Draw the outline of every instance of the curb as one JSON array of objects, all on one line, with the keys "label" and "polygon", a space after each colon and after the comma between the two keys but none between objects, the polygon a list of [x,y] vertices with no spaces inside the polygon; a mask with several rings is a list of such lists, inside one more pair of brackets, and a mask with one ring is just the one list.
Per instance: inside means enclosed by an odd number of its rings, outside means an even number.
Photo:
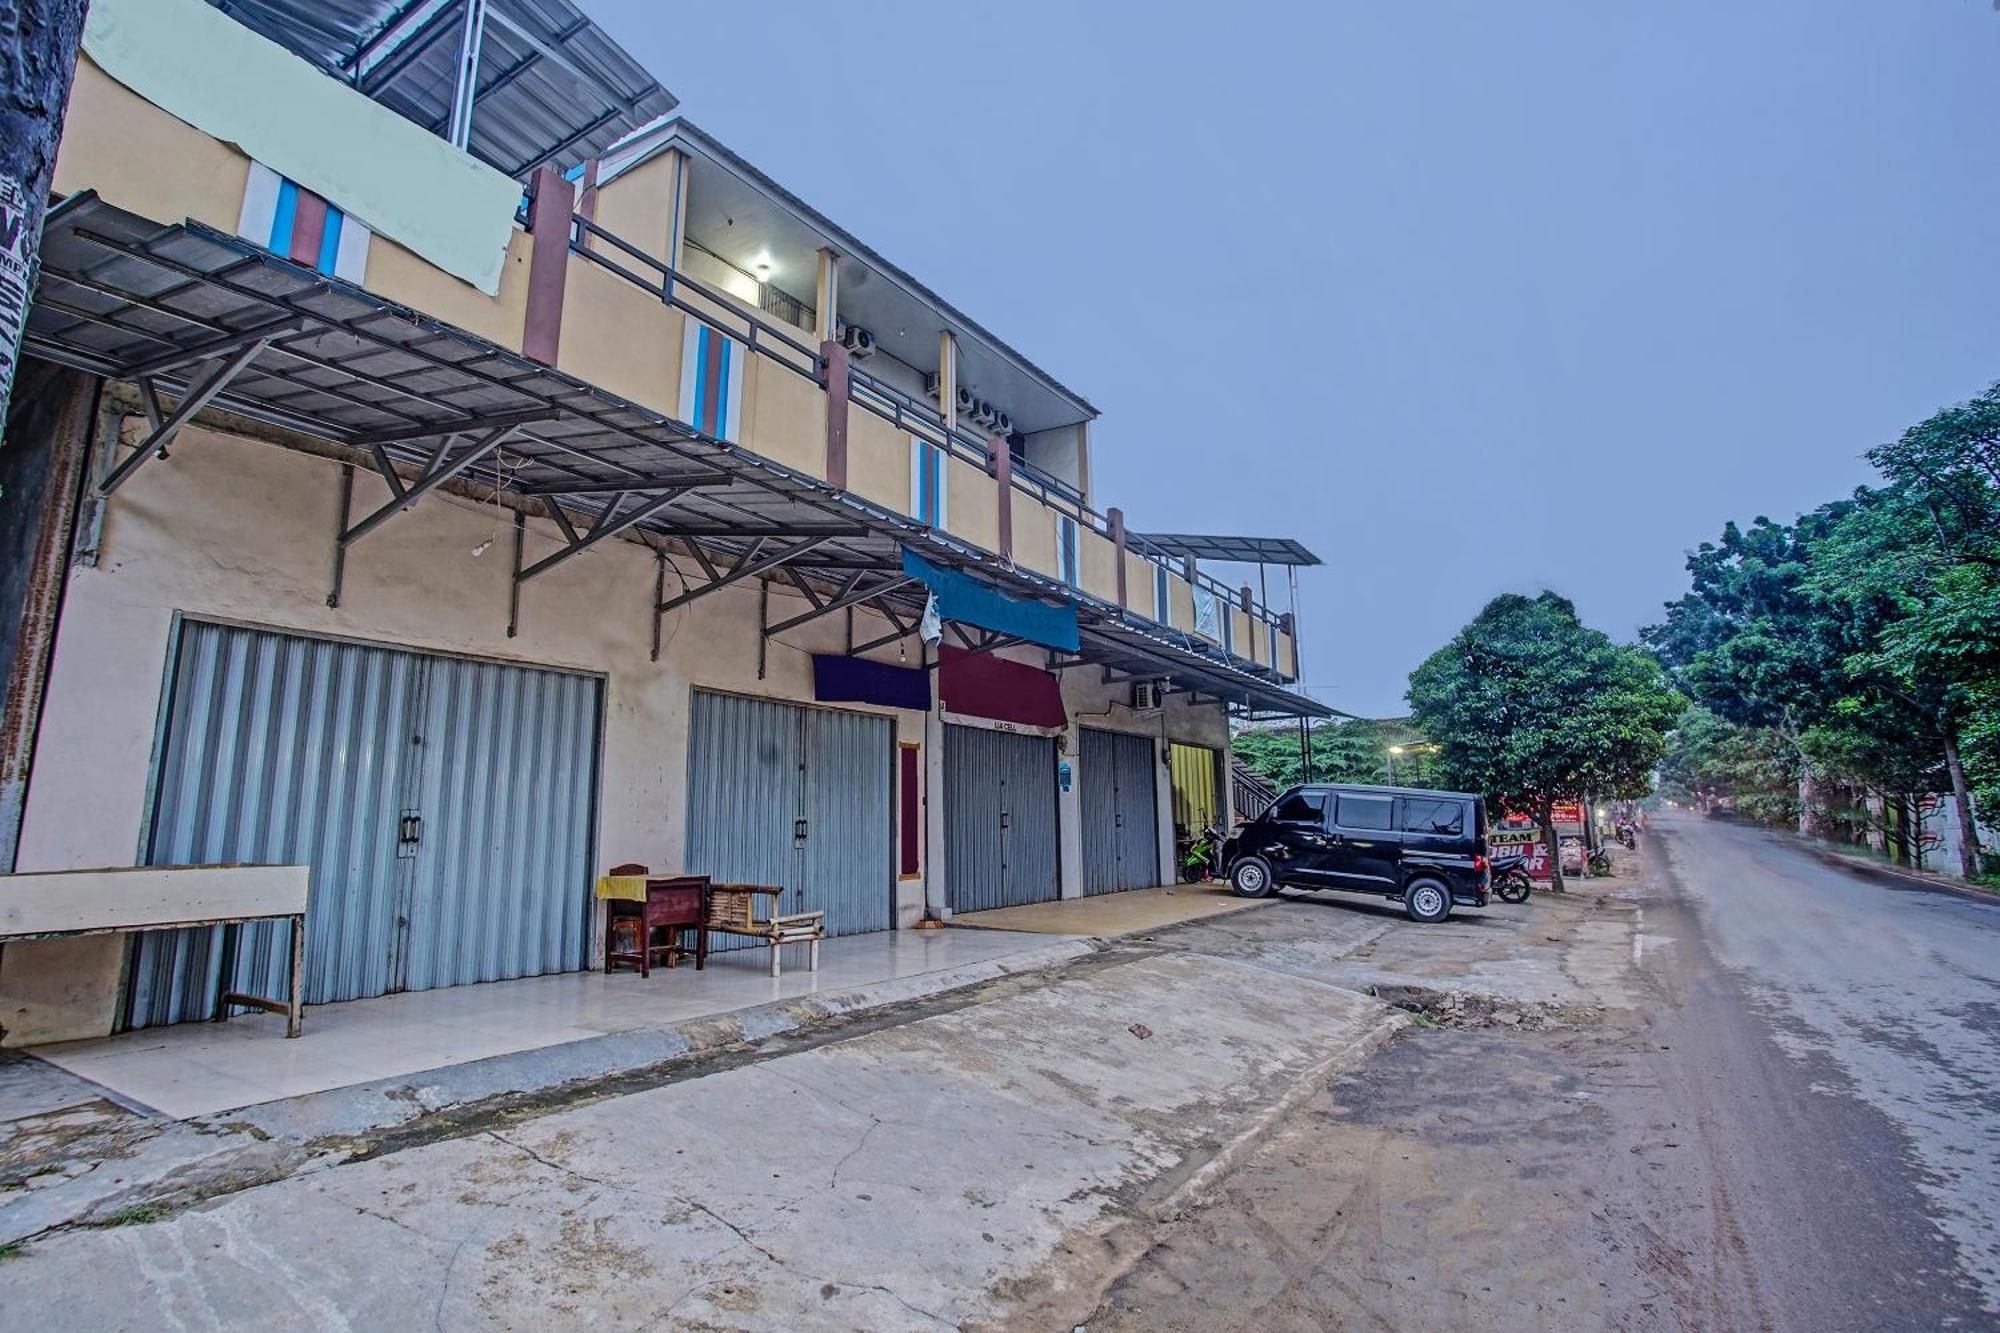
[{"label": "curb", "polygon": [[1921,872],[1886,865],[1864,858],[1833,851],[1793,835],[1786,835],[1800,848],[1823,863],[1882,883],[1892,888],[1925,890],[2000,907],[2000,892],[1972,886],[1934,872]]},{"label": "curb", "polygon": [[0,1207],[0,1244],[30,1240],[52,1231],[86,1224],[129,1206],[172,1200],[177,1208],[209,1196],[327,1169],[349,1159],[354,1144],[370,1135],[396,1131],[434,1115],[478,1110],[479,1103],[536,1094],[698,1057],[793,1032],[824,1021],[956,991],[1010,975],[1046,970],[1098,953],[1103,946],[1071,936],[1000,958],[786,999],[669,1024],[520,1051],[163,1124],[158,1135],[134,1147],[114,1180],[87,1171],[61,1183],[15,1194]]}]

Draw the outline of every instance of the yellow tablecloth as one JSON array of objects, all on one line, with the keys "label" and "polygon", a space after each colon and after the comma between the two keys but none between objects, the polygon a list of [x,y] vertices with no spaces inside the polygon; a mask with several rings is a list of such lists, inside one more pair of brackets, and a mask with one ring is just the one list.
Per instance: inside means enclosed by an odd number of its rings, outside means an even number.
[{"label": "yellow tablecloth", "polygon": [[606,875],[599,878],[596,885],[596,895],[598,899],[646,902],[649,875]]}]

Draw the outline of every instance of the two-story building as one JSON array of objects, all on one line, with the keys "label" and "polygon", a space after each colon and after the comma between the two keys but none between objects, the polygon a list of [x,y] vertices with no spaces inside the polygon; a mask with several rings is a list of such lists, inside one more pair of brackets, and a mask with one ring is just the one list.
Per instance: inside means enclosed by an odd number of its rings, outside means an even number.
[{"label": "two-story building", "polygon": [[[1226,817],[1229,717],[1325,714],[1300,693],[1294,616],[1202,571],[1204,559],[1311,563],[1295,542],[1143,536],[1093,487],[1091,403],[682,116],[671,95],[566,0],[94,0],[67,114],[28,337],[20,398],[54,395],[44,445],[82,460],[73,539],[52,558],[62,609],[26,774],[18,869],[236,862],[306,863],[313,869],[305,996],[310,1004],[589,968],[600,927],[592,880],[621,861],[784,887],[784,908],[825,909],[831,935],[894,930],[983,908],[1172,882],[1178,828]],[[7,1042],[22,1044],[206,1017],[220,960],[214,930],[13,945],[0,978]],[[285,964],[278,938],[254,935],[233,962],[249,988]],[[1255,497],[1216,489],[1215,526],[1256,526]]]}]

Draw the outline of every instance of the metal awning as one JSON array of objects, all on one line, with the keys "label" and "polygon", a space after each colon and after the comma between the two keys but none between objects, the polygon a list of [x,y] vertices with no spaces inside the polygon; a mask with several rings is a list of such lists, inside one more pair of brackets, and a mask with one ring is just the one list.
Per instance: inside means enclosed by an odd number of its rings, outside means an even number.
[{"label": "metal awning", "polygon": [[[342,550],[414,508],[429,491],[454,483],[496,488],[546,516],[566,539],[563,548],[525,568],[516,561],[516,586],[606,540],[626,535],[645,541],[660,559],[656,617],[735,582],[761,576],[788,581],[809,610],[763,628],[768,637],[855,605],[887,616],[899,632],[851,648],[858,655],[914,632],[923,592],[902,570],[905,544],[937,564],[968,572],[1013,596],[1076,604],[1083,651],[1064,665],[1103,664],[1162,678],[1246,710],[1326,717],[1330,710],[1287,689],[1275,676],[1193,636],[1148,622],[878,507],[486,341],[199,223],[156,224],[83,193],[52,208],[43,240],[41,277],[23,344],[29,354],[139,386],[151,433],[100,483],[107,492],[164,457],[180,428],[209,406],[341,445],[379,470],[393,498],[371,514],[345,516],[335,539]],[[953,629],[975,651],[1008,646],[1012,640]]]},{"label": "metal awning", "polygon": [[1319,565],[1321,560],[1295,539],[1248,536],[1172,534],[1133,534],[1131,540],[1136,544],[1145,544],[1173,558],[1189,558],[1205,561],[1298,566]]},{"label": "metal awning", "polygon": [[[478,71],[472,94],[468,152],[509,175],[521,178],[541,164],[564,170],[675,108],[678,100],[569,0],[478,0],[485,12],[472,53]],[[468,0],[208,0],[223,12],[432,133],[449,136]]]}]

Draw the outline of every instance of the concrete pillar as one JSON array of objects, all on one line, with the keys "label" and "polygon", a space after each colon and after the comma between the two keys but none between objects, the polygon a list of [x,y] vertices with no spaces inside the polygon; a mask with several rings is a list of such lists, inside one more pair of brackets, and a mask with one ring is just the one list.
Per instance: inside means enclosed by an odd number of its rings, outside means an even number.
[{"label": "concrete pillar", "polygon": [[1116,568],[1116,603],[1122,610],[1129,607],[1128,573],[1127,564],[1127,541],[1124,517],[1120,508],[1114,507],[1107,510],[1107,517],[1115,550]]},{"label": "concrete pillar", "polygon": [[924,804],[925,834],[923,862],[925,915],[932,919],[949,920],[951,916],[946,868],[947,856],[947,833],[944,796],[944,737],[943,706],[941,697],[935,699],[926,716],[924,734]]},{"label": "concrete pillar", "polygon": [[819,344],[823,367],[822,386],[826,392],[825,459],[825,478],[835,489],[846,490],[848,483],[848,427],[850,392],[850,353],[841,343],[826,338]]},{"label": "concrete pillar", "polygon": [[1011,461],[1011,450],[1007,442],[996,438],[988,442],[991,449],[996,483],[996,526],[998,553],[1005,559],[1011,561],[1013,556]]},{"label": "concrete pillar", "polygon": [[1083,897],[1083,856],[1081,842],[1081,784],[1084,777],[1080,760],[1080,729],[1073,717],[1062,734],[1062,754],[1058,756],[1058,763],[1069,763],[1071,775],[1069,790],[1057,789],[1059,848],[1059,896],[1063,901]]},{"label": "concrete pillar", "polygon": [[1155,740],[1155,758],[1158,763],[1156,787],[1156,824],[1159,840],[1159,861],[1162,884],[1173,884],[1179,881],[1179,870],[1175,838],[1170,751],[1165,710],[1163,708],[1160,734]]},{"label": "concrete pillar", "polygon": [[838,256],[823,246],[817,252],[817,273],[815,303],[815,335],[821,341],[837,339],[838,291]]},{"label": "concrete pillar", "polygon": [[[670,175],[669,222],[665,263],[677,273],[682,269],[685,251],[687,203],[690,169],[690,162],[686,155],[676,150],[671,150],[668,155],[671,167]],[[670,277],[666,285],[668,295],[672,296],[672,283]]]},{"label": "concrete pillar", "polygon": [[548,366],[556,366],[564,300],[572,215],[575,204],[575,187],[555,171],[543,167],[534,173],[531,184],[530,227],[534,239],[526,298],[522,350],[524,356]]}]

